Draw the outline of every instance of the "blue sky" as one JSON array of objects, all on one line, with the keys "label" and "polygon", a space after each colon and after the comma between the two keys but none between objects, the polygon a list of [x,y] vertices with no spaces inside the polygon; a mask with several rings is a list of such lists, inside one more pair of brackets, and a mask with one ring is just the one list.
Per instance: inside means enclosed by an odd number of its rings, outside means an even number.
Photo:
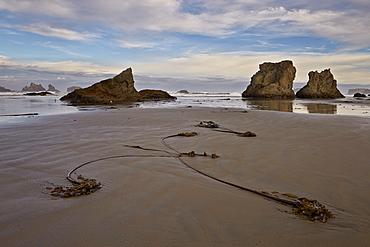
[{"label": "blue sky", "polygon": [[242,92],[249,84],[251,76],[258,71],[258,64],[265,62],[277,62],[287,59],[292,60],[297,70],[295,82],[299,85],[308,81],[308,72],[330,68],[340,87],[370,87],[370,34],[368,26],[370,22],[370,1],[366,0],[335,1],[301,0],[292,1],[228,0],[134,0],[0,0],[0,85],[17,91],[32,82],[44,85],[52,84],[61,91],[72,85],[85,87],[106,78],[112,77],[128,67],[132,67],[134,73],[137,89],[151,88],[172,91],[187,89],[191,91],[232,91]]}]

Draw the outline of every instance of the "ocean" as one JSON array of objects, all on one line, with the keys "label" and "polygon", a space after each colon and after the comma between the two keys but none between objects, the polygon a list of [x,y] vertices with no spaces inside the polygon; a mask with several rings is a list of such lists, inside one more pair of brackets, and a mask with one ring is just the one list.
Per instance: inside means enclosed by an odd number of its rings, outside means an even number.
[{"label": "ocean", "polygon": [[252,99],[243,99],[240,92],[194,92],[188,93],[168,92],[172,95],[178,98],[174,101],[153,101],[134,103],[130,105],[76,106],[69,105],[65,102],[58,100],[66,93],[60,93],[44,96],[34,96],[24,95],[24,92],[8,92],[4,93],[0,93],[0,122],[11,120],[16,120],[47,115],[72,113],[82,111],[106,110],[109,108],[131,107],[152,108],[178,108],[201,107],[207,107],[249,110],[264,110],[289,112],[303,114],[326,114],[351,115],[365,117],[370,117],[370,102],[369,98],[357,99],[347,95],[346,98],[334,100],[314,100],[306,99],[284,100]]}]

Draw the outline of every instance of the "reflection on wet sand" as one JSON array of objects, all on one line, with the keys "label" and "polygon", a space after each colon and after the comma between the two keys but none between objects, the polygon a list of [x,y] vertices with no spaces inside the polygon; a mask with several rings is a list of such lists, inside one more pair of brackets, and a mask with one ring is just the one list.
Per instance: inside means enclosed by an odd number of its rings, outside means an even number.
[{"label": "reflection on wet sand", "polygon": [[269,99],[243,99],[249,108],[255,109],[266,110],[278,111],[289,112],[314,113],[329,114],[337,114],[337,105],[335,104],[318,103],[314,102],[305,103],[299,102],[296,100]]},{"label": "reflection on wet sand", "polygon": [[293,112],[293,101],[291,100],[285,100],[265,99],[243,99],[243,100],[247,105],[250,108],[254,109],[269,110],[276,111]]},{"label": "reflection on wet sand", "polygon": [[336,114],[337,112],[337,105],[331,104],[327,104],[309,103],[305,103],[301,105],[305,105],[307,107],[308,113],[313,113],[330,114]]}]

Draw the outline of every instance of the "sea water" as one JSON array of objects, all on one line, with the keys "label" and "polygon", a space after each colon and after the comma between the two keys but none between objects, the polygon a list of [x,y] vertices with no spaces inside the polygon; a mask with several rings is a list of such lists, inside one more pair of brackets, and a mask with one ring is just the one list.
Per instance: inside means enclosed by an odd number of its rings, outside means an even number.
[{"label": "sea water", "polygon": [[71,106],[65,102],[58,100],[66,93],[55,93],[51,95],[43,96],[34,96],[24,95],[24,92],[6,92],[0,94],[0,122],[12,119],[21,119],[38,116],[47,115],[71,113],[81,111],[105,110],[110,107],[116,108],[125,107],[158,108],[176,108],[207,107],[249,110],[261,110],[280,111],[298,113],[321,114],[356,115],[357,116],[370,117],[370,102],[369,97],[360,100],[347,95],[346,98],[334,100],[316,100],[302,99],[286,100],[282,99],[278,100],[266,99],[243,99],[240,93],[236,92],[232,93],[228,92],[198,92],[186,93],[170,92],[171,95],[177,97],[177,100],[161,101],[150,101],[125,105],[83,106]]},{"label": "sea water", "polygon": [[154,101],[141,103],[139,107],[148,108],[167,107],[171,108],[178,107],[209,107],[233,109],[245,109],[279,111],[296,113],[319,114],[327,114],[352,115],[370,117],[370,98],[358,99],[348,95],[342,99],[331,100],[317,99],[296,99],[292,100],[286,99],[248,99],[242,98],[240,93],[226,93],[198,92],[186,94],[182,93],[170,92],[171,95],[177,97],[177,100],[173,101]]},{"label": "sea water", "polygon": [[31,96],[25,95],[24,96],[25,92],[2,92],[0,95],[0,122],[5,120],[34,117],[37,116],[69,113],[78,111],[77,107],[69,107],[66,103],[59,100],[62,95],[58,94],[54,94],[45,96]]}]

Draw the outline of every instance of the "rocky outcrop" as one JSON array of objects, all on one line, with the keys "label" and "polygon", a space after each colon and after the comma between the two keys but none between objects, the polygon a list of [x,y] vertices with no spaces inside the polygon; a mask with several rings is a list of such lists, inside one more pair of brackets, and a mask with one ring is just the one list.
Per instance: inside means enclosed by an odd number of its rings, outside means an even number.
[{"label": "rocky outcrop", "polygon": [[2,86],[0,86],[0,92],[11,92],[11,90],[6,88]]},{"label": "rocky outcrop", "polygon": [[70,93],[62,97],[61,100],[68,101],[73,104],[107,104],[112,103],[133,102],[142,101],[143,99],[142,95],[138,93],[134,86],[134,81],[131,67],[129,68],[112,78],[107,79],[97,83],[87,88],[81,89],[77,89]]},{"label": "rocky outcrop", "polygon": [[60,92],[60,91],[55,88],[52,84],[49,84],[48,86],[48,90],[46,91]]},{"label": "rocky outcrop", "polygon": [[172,96],[166,92],[161,90],[154,90],[147,89],[139,91],[140,94],[143,98],[143,100],[173,100],[177,98],[173,96]]},{"label": "rocky outcrop", "polygon": [[72,86],[67,88],[67,92],[72,92],[77,89],[81,89],[81,87],[77,86]]},{"label": "rocky outcrop", "polygon": [[337,82],[331,72],[329,68],[319,73],[318,71],[310,71],[308,75],[309,79],[308,83],[301,89],[296,93],[296,97],[301,98],[321,98],[328,99],[341,98],[345,98],[337,88]]},{"label": "rocky outcrop", "polygon": [[353,97],[366,97],[366,95],[361,93],[355,93]]},{"label": "rocky outcrop", "polygon": [[177,93],[188,94],[189,94],[189,91],[187,90],[180,90],[178,91],[177,92]]},{"label": "rocky outcrop", "polygon": [[266,62],[259,65],[259,71],[252,76],[250,85],[248,85],[247,89],[242,93],[242,97],[267,98],[296,98],[293,89],[292,91],[293,81],[295,78],[296,69],[293,65],[294,62],[287,60],[276,63]]},{"label": "rocky outcrop", "polygon": [[22,88],[22,91],[46,91],[46,89],[40,84],[30,83],[30,86],[26,86]]},{"label": "rocky outcrop", "polygon": [[36,92],[26,93],[23,95],[30,96],[43,96],[52,95],[52,93],[45,91],[41,91],[43,92]]},{"label": "rocky outcrop", "polygon": [[350,95],[354,95],[355,93],[370,94],[370,89],[360,88],[356,88],[358,89],[349,89],[347,94]]}]

